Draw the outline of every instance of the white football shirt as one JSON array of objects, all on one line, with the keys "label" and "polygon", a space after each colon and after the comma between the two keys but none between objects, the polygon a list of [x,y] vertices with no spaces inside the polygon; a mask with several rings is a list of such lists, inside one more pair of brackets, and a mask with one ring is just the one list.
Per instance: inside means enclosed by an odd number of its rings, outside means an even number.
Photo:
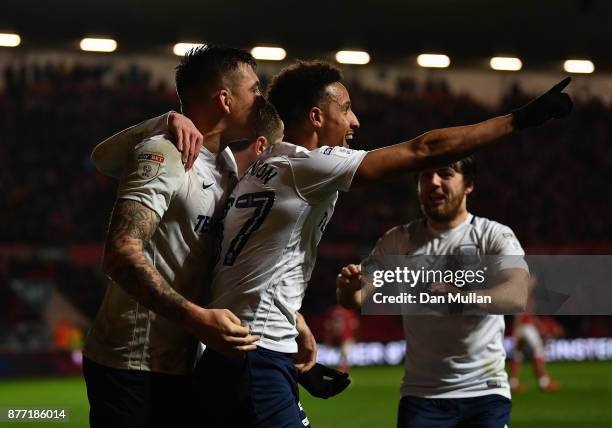
[{"label": "white football shirt", "polygon": [[[229,148],[217,156],[203,147],[192,169],[185,173],[178,150],[163,134],[144,140],[133,149],[119,183],[118,198],[138,201],[157,213],[161,219],[157,229],[145,250],[145,254],[161,275],[179,294],[196,303],[202,303],[203,294],[209,282],[213,262],[215,237],[220,224],[227,197],[236,183],[236,167]],[[98,363],[120,369],[144,370],[175,374],[187,374],[194,366],[197,349],[197,340],[178,325],[149,310],[133,299],[116,283],[110,282],[93,326],[88,334],[84,351],[85,356]],[[120,156],[117,160],[104,160],[107,166],[117,162],[127,163]]]},{"label": "white football shirt", "polygon": [[[405,372],[401,388],[401,396],[415,396],[427,398],[465,398],[493,394],[498,394],[511,398],[505,366],[506,355],[503,343],[505,325],[503,315],[467,316],[414,316],[402,316],[406,342]],[[480,255],[503,255],[524,256],[524,251],[511,229],[496,222],[469,214],[465,222],[455,228],[441,233],[434,230],[422,219],[392,229],[382,236],[372,252],[373,256],[410,255],[455,255],[459,246],[474,246]],[[500,261],[500,269],[519,267],[528,270],[527,265],[522,258],[511,257]]]},{"label": "white football shirt", "polygon": [[250,325],[252,333],[262,336],[257,346],[285,353],[297,352],[296,313],[299,309],[316,259],[316,248],[334,209],[339,190],[348,191],[354,175],[366,152],[340,147],[323,147],[310,151],[302,147],[283,142],[273,145],[249,168],[236,187],[228,202],[228,210],[224,222],[223,238],[218,261],[213,274],[211,307],[229,309]]}]

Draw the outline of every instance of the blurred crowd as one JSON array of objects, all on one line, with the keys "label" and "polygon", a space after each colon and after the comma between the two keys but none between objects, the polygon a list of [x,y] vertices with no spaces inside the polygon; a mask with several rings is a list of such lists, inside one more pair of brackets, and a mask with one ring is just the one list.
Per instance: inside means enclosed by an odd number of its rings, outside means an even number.
[{"label": "blurred crowd", "polygon": [[[0,205],[3,215],[0,232],[0,245],[22,245],[54,247],[102,242],[115,195],[116,182],[96,172],[88,158],[93,146],[106,137],[128,126],[178,107],[173,88],[153,82],[148,71],[133,67],[120,73],[110,67],[50,64],[42,66],[8,66],[3,70],[0,94],[0,150],[2,191]],[[562,248],[569,254],[573,249],[608,248],[612,231],[612,200],[609,189],[612,178],[612,108],[595,99],[578,102],[570,119],[509,137],[503,142],[478,154],[479,174],[471,204],[472,212],[510,225],[526,248]],[[432,81],[420,87],[408,77],[397,82],[397,89],[393,95],[368,89],[356,81],[347,82],[355,110],[362,125],[353,143],[354,148],[370,149],[412,138],[430,129],[471,123],[507,112],[530,99],[517,85],[493,109],[477,102],[468,95],[451,93],[444,81]],[[383,232],[395,225],[408,222],[420,215],[413,177],[408,176],[398,181],[341,196],[334,216],[322,241],[319,259],[305,304],[305,312],[322,314],[334,301],[333,280],[340,265],[363,257]],[[82,289],[96,288],[90,294],[97,301],[104,288],[103,276],[93,267],[87,269],[59,265],[50,269],[47,277],[61,284],[62,289],[82,307],[87,316],[94,316],[96,307],[89,299],[83,304]],[[0,258],[1,321],[30,316],[28,310],[12,306],[7,285],[16,278],[31,276],[33,271],[39,272],[41,261],[28,271],[22,261],[16,264],[5,253]]]}]

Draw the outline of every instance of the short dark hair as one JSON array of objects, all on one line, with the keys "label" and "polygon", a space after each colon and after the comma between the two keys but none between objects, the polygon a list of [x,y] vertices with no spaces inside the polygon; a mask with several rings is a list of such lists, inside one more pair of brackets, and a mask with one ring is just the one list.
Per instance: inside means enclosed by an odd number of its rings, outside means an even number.
[{"label": "short dark hair", "polygon": [[[276,109],[269,101],[265,101],[262,106],[258,110],[255,125],[255,138],[262,136],[266,138],[269,144],[272,144],[275,136],[278,132],[282,125],[281,119]],[[231,149],[235,152],[239,152],[248,148],[255,140],[247,139],[232,143]]]},{"label": "short dark hair", "polygon": [[464,181],[469,184],[475,184],[476,177],[477,173],[477,169],[476,160],[473,154],[466,157],[450,165],[450,167],[456,171],[461,173],[464,177]]},{"label": "short dark hair", "polygon": [[184,56],[175,70],[175,78],[177,93],[182,104],[186,103],[196,95],[200,89],[219,81],[230,72],[237,70],[241,63],[247,64],[256,69],[256,64],[255,60],[251,54],[243,50],[234,48],[210,45],[203,45],[189,50]]},{"label": "short dark hair", "polygon": [[274,137],[278,132],[282,125],[281,119],[276,109],[272,103],[267,100],[258,111],[258,116],[256,120],[255,127],[256,137],[263,136],[271,143]]},{"label": "short dark hair", "polygon": [[[466,157],[457,161],[446,166],[462,174],[466,184],[470,184],[474,185],[476,180],[477,172],[477,168],[476,159],[474,155],[470,155]],[[420,173],[416,173],[414,177],[417,183],[420,177]]]},{"label": "short dark hair", "polygon": [[321,61],[300,61],[286,68],[273,78],[268,91],[269,100],[274,104],[281,118],[287,127],[296,125],[312,107],[318,105],[324,95],[326,86],[342,80],[342,75],[339,69],[328,63]]}]

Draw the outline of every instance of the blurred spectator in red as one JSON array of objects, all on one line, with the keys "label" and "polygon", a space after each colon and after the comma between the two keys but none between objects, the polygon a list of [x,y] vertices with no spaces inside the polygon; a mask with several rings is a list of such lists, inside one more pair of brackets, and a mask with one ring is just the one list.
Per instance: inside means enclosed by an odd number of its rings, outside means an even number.
[{"label": "blurred spectator in red", "polygon": [[350,365],[350,354],[356,339],[356,332],[359,327],[359,320],[354,311],[345,308],[339,305],[335,305],[329,309],[326,315],[325,329],[326,333],[325,341],[327,345],[336,348],[340,353],[340,371],[348,372]]}]

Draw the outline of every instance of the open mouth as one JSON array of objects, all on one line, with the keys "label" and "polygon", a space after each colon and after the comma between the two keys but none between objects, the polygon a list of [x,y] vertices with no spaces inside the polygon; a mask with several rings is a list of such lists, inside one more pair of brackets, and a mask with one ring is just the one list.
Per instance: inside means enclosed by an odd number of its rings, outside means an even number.
[{"label": "open mouth", "polygon": [[435,204],[439,204],[443,203],[446,199],[447,198],[443,195],[435,194],[430,194],[428,198],[431,202]]}]

